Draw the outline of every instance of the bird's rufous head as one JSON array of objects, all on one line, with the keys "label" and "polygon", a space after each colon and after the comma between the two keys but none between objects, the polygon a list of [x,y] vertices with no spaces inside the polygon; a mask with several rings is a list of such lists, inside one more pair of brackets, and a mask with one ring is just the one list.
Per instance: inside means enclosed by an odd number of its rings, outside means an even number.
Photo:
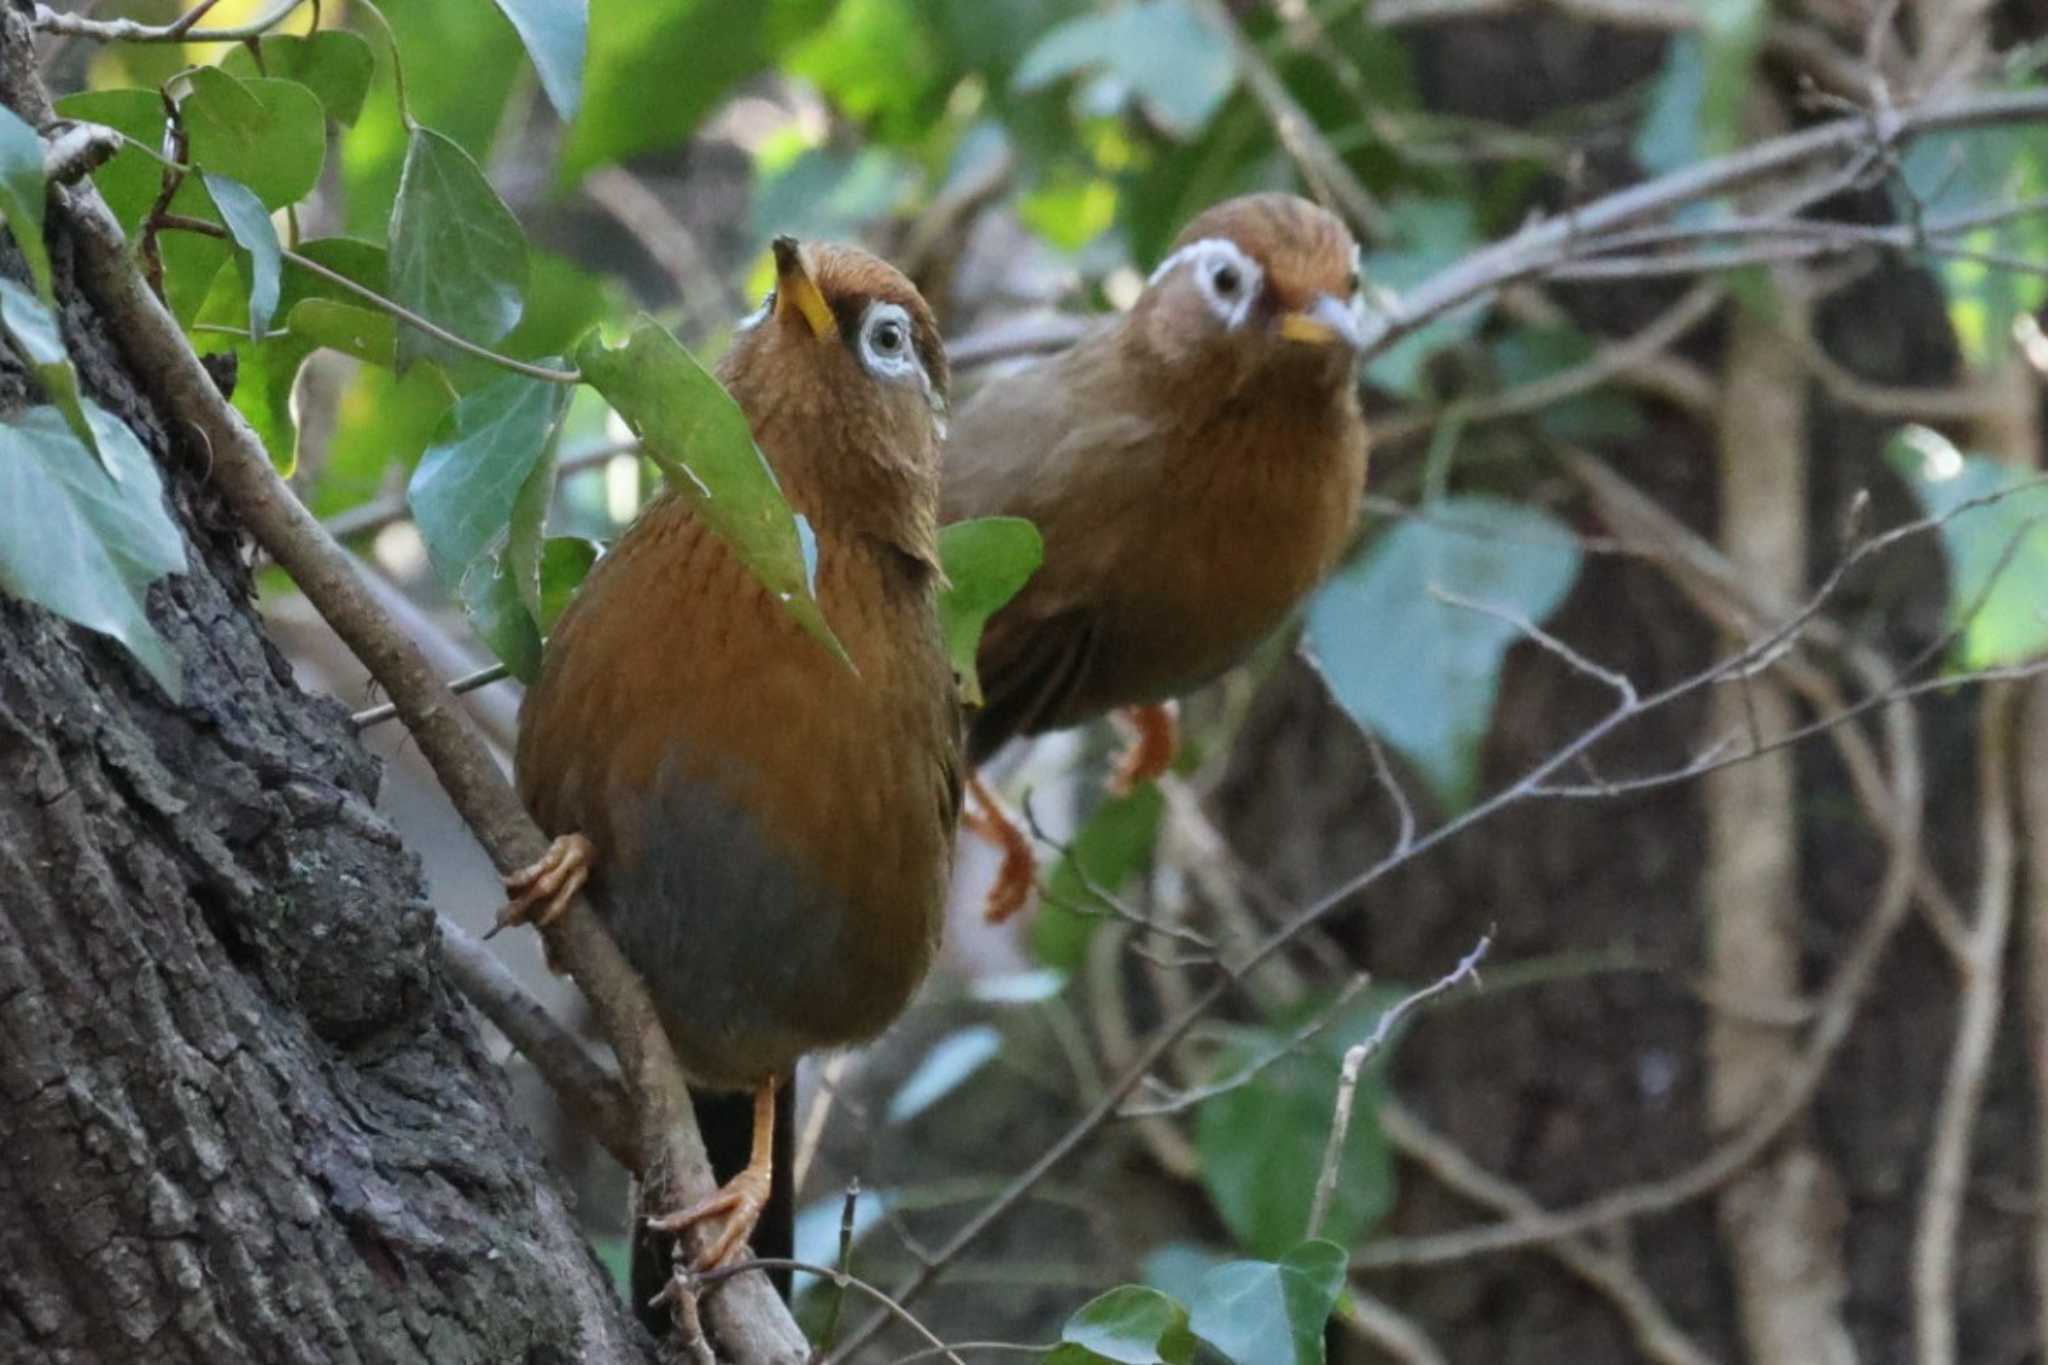
[{"label": "bird's rufous head", "polygon": [[718,374],[749,417],[755,436],[793,500],[821,526],[837,524],[882,534],[919,559],[935,554],[937,482],[948,378],[942,341],[930,308],[912,283],[895,268],[860,248],[784,238],[773,243],[777,282],[758,310],[742,321]]},{"label": "bird's rufous head", "polygon": [[1259,193],[1227,200],[1206,210],[1187,225],[1152,275],[1138,305],[1159,332],[1171,333],[1182,348],[1236,353],[1254,370],[1271,361],[1287,364],[1304,363],[1347,373],[1361,336],[1362,304],[1358,245],[1341,221],[1323,208],[1290,193]]}]

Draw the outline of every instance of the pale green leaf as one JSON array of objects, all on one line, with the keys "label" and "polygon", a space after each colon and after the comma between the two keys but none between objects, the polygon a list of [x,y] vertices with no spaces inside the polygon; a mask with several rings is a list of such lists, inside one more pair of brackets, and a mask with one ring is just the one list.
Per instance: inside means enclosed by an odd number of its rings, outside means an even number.
[{"label": "pale green leaf", "polygon": [[260,73],[246,46],[235,46],[220,62],[221,69],[244,80],[265,76],[293,81],[308,87],[331,118],[345,126],[353,125],[361,112],[374,70],[374,57],[369,43],[360,35],[340,29],[325,29],[306,36],[282,35],[260,39],[263,68]]},{"label": "pale green leaf", "polygon": [[940,531],[939,548],[945,581],[938,604],[944,638],[963,699],[970,705],[980,706],[984,700],[975,663],[982,632],[988,620],[1020,591],[1043,561],[1043,541],[1035,526],[1023,518],[991,517],[947,525]]},{"label": "pale green leaf", "polygon": [[1949,567],[1948,626],[1958,634],[1950,658],[1956,668],[1971,670],[2019,665],[2048,655],[2048,488],[2037,471],[2015,467],[1978,454],[1963,455],[1938,434],[1922,428],[1907,428],[1892,440],[1886,458],[1904,475],[1929,517],[1944,518],[1939,531]]},{"label": "pale green leaf", "polygon": [[1234,1261],[1217,1267],[1205,1275],[1188,1307],[1193,1333],[1223,1352],[1236,1365],[1324,1365],[1324,1329],[1344,1283],[1347,1260],[1344,1248],[1326,1240],[1302,1241],[1278,1261]]},{"label": "pale green leaf", "polygon": [[203,180],[224,222],[249,261],[248,324],[252,337],[261,337],[269,330],[281,292],[282,250],[268,212],[255,194],[245,187],[221,175],[206,173]]},{"label": "pale green leaf", "polygon": [[1122,1365],[1186,1365],[1194,1356],[1194,1341],[1187,1307],[1156,1289],[1135,1285],[1122,1285],[1101,1294],[1071,1315],[1061,1330],[1061,1341],[1084,1348],[1096,1358]]},{"label": "pale green leaf", "polygon": [[495,0],[499,8],[516,28],[538,71],[543,87],[564,123],[574,119],[579,109],[589,21],[587,0]]},{"label": "pale green leaf", "polygon": [[101,456],[120,477],[112,479],[79,441],[57,408],[31,407],[0,426],[0,588],[119,641],[175,700],[182,694],[179,665],[146,616],[143,597],[150,582],[186,568],[184,541],[166,506],[156,464],[129,429],[109,413],[87,403],[86,410]]},{"label": "pale green leaf", "polygon": [[325,155],[325,117],[319,101],[310,89],[294,81],[254,77],[244,81],[216,67],[197,67],[186,74],[189,92],[178,105],[193,164],[247,186],[268,209],[279,209],[305,198],[318,182]]},{"label": "pale green leaf", "polygon": [[1127,85],[1158,123],[1177,136],[1191,136],[1207,122],[1236,84],[1236,68],[1227,38],[1211,29],[1185,0],[1143,0],[1068,20],[1048,30],[1024,56],[1012,76],[1012,86],[1021,91],[1034,91],[1082,70],[1105,70]]},{"label": "pale green leaf", "polygon": [[[468,153],[444,135],[418,127],[411,134],[390,227],[390,283],[395,303],[471,341],[488,346],[506,335],[520,319],[528,273],[527,250],[523,232]],[[401,328],[397,351],[401,370],[417,359],[448,350],[414,328]]]}]

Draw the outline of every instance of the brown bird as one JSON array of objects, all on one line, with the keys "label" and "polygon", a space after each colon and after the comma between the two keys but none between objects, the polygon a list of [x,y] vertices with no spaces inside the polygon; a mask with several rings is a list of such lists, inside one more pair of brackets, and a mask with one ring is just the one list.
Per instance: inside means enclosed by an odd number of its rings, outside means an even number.
[{"label": "brown bird", "polygon": [[[552,918],[587,877],[592,902],[647,987],[689,1079],[703,1090],[753,1093],[749,1159],[714,1199],[658,1222],[666,1233],[710,1217],[725,1220],[701,1267],[726,1262],[753,1231],[774,1182],[775,1096],[802,1054],[873,1038],[903,1011],[935,957],[961,791],[961,728],[956,689],[936,618],[939,439],[948,371],[928,305],[900,272],[862,251],[780,238],[774,246],[778,282],[718,368],[789,500],[816,532],[816,597],[852,668],[811,637],[673,492],[657,497],[598,562],[548,639],[540,676],[524,700],[516,758],[518,788],[533,817],[555,841],[545,861],[507,880],[514,897],[503,919]],[[697,1103],[718,1166],[715,1094]]]},{"label": "brown bird", "polygon": [[[944,519],[1013,514],[1031,519],[1044,537],[1044,566],[988,624],[977,659],[987,705],[971,720],[970,759],[979,764],[1010,738],[1069,727],[1111,709],[1163,702],[1197,687],[1246,657],[1334,566],[1353,530],[1365,478],[1367,438],[1354,378],[1360,323],[1358,247],[1338,218],[1299,197],[1268,192],[1225,201],[1187,225],[1128,313],[1098,326],[1064,354],[1015,376],[991,380],[958,414],[945,450]],[[1139,724],[1140,738],[1118,773],[1126,785],[1162,771],[1172,752],[1171,715],[1154,712]]]}]

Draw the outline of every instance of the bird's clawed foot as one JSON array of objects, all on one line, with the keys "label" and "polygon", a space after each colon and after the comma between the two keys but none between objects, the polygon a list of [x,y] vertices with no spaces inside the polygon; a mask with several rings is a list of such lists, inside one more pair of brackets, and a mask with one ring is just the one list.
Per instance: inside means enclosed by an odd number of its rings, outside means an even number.
[{"label": "bird's clawed foot", "polygon": [[580,834],[569,834],[557,837],[540,860],[503,878],[510,899],[500,910],[491,934],[522,923],[543,929],[557,921],[587,882],[595,852],[592,842]]},{"label": "bird's clawed foot", "polygon": [[1027,905],[1036,886],[1037,864],[1028,838],[994,793],[976,772],[968,781],[969,801],[963,811],[962,821],[966,828],[996,847],[1002,857],[997,875],[986,896],[984,910],[987,923],[1000,924],[1014,916]]},{"label": "bird's clawed foot", "polygon": [[1111,797],[1128,797],[1140,787],[1159,778],[1171,767],[1178,748],[1177,702],[1167,701],[1122,709],[1114,714],[1129,737],[1129,743],[1120,755],[1106,786]]},{"label": "bird's clawed foot", "polygon": [[688,1228],[716,1217],[724,1220],[717,1239],[694,1261],[693,1269],[700,1274],[713,1271],[734,1260],[752,1234],[770,1198],[771,1170],[748,1166],[709,1198],[680,1212],[648,1219],[648,1227],[671,1236],[678,1236]]}]

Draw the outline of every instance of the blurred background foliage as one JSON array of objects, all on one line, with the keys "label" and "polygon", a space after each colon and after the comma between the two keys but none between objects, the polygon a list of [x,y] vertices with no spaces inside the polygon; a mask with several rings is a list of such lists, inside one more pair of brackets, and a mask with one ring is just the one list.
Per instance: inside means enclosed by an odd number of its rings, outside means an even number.
[{"label": "blurred background foliage", "polygon": [[[618,337],[644,309],[708,363],[766,286],[774,234],[862,239],[901,263],[930,296],[960,356],[1011,337],[1064,339],[1062,315],[1127,306],[1181,224],[1216,199],[1267,186],[1328,192],[1354,224],[1382,304],[1522,221],[1753,141],[1759,88],[1810,88],[1768,40],[1790,21],[1824,28],[1831,10],[1716,0],[1683,24],[1502,13],[1442,29],[1358,0],[592,0],[586,35],[568,2],[332,0],[298,10],[259,46],[59,43],[49,60],[66,109],[155,145],[165,130],[162,88],[177,88],[193,160],[248,187],[291,248],[512,358],[559,366],[595,325]],[[522,676],[562,599],[661,476],[631,442],[630,373],[599,394],[525,380],[394,326],[347,289],[293,270],[266,300],[262,260],[221,199],[188,182],[169,209],[226,224],[227,237],[163,236],[164,290],[202,348],[239,357],[236,397],[303,498],[374,567],[456,674],[498,657]],[[1361,382],[1384,427],[1360,550],[1307,609],[1306,632],[1334,700],[1393,750],[1428,817],[1464,810],[1502,771],[1488,760],[1511,646],[1583,591],[1590,556],[1559,452],[1593,449],[1656,466],[1682,404],[1646,384],[1575,386],[1553,402],[1503,403],[1581,370],[1680,296],[1677,284],[1566,285],[1543,307],[1471,304],[1369,358]],[[1217,1094],[1136,1124],[1047,1202],[1077,1206],[1120,1188],[1129,1222],[1097,1256],[1037,1233],[944,1314],[962,1324],[1001,1293],[1000,1332],[1067,1341],[1056,1360],[1182,1361],[1219,1350],[1242,1362],[1320,1360],[1347,1253],[1370,1241],[1398,1202],[1387,1052],[1366,1068],[1333,1202],[1315,1230],[1307,1218],[1344,1054],[1401,994],[1397,967],[1364,992],[1341,988],[1357,963],[1325,942],[1291,969],[1292,989],[1252,989],[1180,1059],[1179,1078]],[[1018,776],[1051,836],[1042,909],[1018,939],[979,926],[969,866],[946,983],[873,1062],[806,1089],[825,1134],[806,1194],[805,1255],[830,1260],[841,1203],[825,1173],[867,1175],[860,1229],[899,1262],[919,1215],[955,1221],[993,1188],[984,1168],[920,1165],[932,1113],[975,1141],[1036,1153],[1186,982],[1155,963],[1121,1004],[1131,929],[1108,899],[1129,893],[1164,915],[1232,854],[1191,848],[1185,789],[1100,800],[1077,757],[1093,736],[1042,745]],[[2048,535],[2023,500],[1947,529],[1946,614],[1967,667],[2021,663],[2042,651]],[[1952,333],[1917,367],[1894,338],[1866,336],[1861,358],[1921,384],[2013,367],[2045,282],[1987,259],[1892,268],[1938,292],[1916,323]],[[2014,203],[2042,192],[2048,145],[2029,127],[1931,138],[1915,146],[1885,194],[1848,194],[1846,211],[1872,221]],[[1883,507],[1941,510],[2022,476],[1923,427],[1822,487],[1875,477]],[[484,871],[394,736],[392,808],[426,853],[442,903],[474,923],[491,909]],[[1257,708],[1254,681],[1292,670],[1283,641],[1195,708],[1182,780],[1211,789]],[[361,677],[273,573],[263,580],[279,631],[310,681],[353,695]],[[1641,969],[1626,945],[1584,944],[1504,965],[1491,996]],[[590,1220],[610,1256],[620,1253],[616,1176],[535,1100],[562,1162],[591,1181]],[[1998,9],[1988,85],[2034,84],[2038,5]],[[161,168],[130,149],[97,177],[126,226],[152,211]],[[1989,225],[1974,246],[2015,260],[2048,261],[2048,217]],[[1736,311],[1776,315],[1778,280],[1755,266],[1723,277]],[[964,1116],[957,1096],[994,1085],[1044,1113]],[[1283,106],[1335,157],[1305,183]],[[501,745],[510,741],[511,684],[477,698]],[[253,20],[269,0],[220,0],[209,27]],[[177,17],[177,0],[99,7],[156,24]],[[1894,624],[1920,608],[1873,586],[1867,611]],[[1739,208],[1694,204],[1679,222],[1707,228]],[[1495,605],[1502,617],[1456,610],[1431,589]],[[1699,484],[1651,474],[1652,485],[1697,497]],[[1697,501],[1670,509],[1696,528],[1711,518]],[[1437,942],[1439,972],[1472,943]],[[962,362],[961,389],[1000,370]],[[1346,1298],[1345,1321],[1369,1319],[1369,1300]]]}]

